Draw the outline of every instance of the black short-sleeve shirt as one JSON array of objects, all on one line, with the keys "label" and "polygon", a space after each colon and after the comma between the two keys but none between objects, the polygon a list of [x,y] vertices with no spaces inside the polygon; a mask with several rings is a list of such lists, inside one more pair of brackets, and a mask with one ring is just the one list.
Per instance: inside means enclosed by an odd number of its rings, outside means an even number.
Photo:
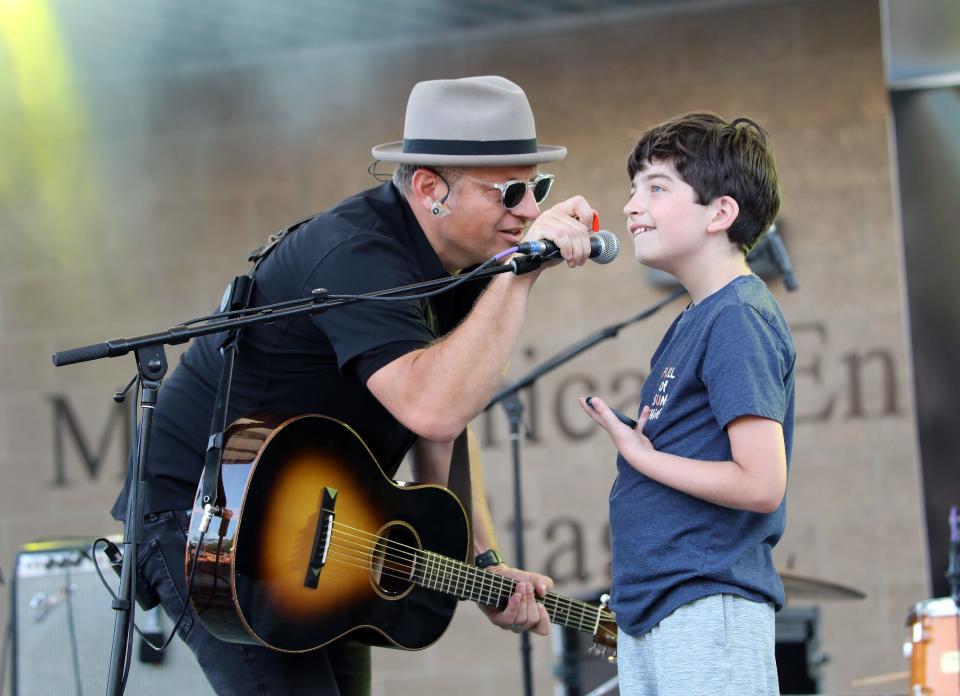
[{"label": "black short-sleeve shirt", "polygon": [[[365,383],[374,372],[402,355],[425,346],[451,330],[468,314],[484,283],[470,282],[431,299],[402,302],[362,302],[334,308],[318,315],[246,328],[234,371],[227,422],[249,413],[321,413],[345,421],[359,433],[388,474],[392,474],[415,439],[368,391]],[[313,289],[323,287],[333,294],[357,294],[439,278],[447,274],[404,199],[390,182],[347,199],[309,221],[287,236],[266,258],[259,269],[251,305],[261,305],[308,296]],[[161,388],[156,409],[146,474],[149,492],[146,513],[191,508],[201,473],[221,364],[219,349],[223,334],[196,339]],[[122,495],[114,509],[114,516],[123,516]]]}]

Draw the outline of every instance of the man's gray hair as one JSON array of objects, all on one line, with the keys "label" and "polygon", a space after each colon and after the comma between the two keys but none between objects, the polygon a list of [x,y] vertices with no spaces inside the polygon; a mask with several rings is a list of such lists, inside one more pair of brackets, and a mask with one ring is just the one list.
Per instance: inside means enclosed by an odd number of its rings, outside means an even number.
[{"label": "man's gray hair", "polygon": [[409,195],[412,187],[412,179],[414,174],[418,169],[425,168],[432,170],[441,176],[449,186],[453,186],[454,182],[458,179],[461,172],[459,169],[448,167],[426,167],[423,165],[418,165],[402,163],[398,163],[392,176],[392,180],[395,186],[405,195]]},{"label": "man's gray hair", "polygon": [[420,166],[402,163],[398,163],[392,176],[392,180],[395,186],[404,194],[409,194],[411,190],[413,174]]}]

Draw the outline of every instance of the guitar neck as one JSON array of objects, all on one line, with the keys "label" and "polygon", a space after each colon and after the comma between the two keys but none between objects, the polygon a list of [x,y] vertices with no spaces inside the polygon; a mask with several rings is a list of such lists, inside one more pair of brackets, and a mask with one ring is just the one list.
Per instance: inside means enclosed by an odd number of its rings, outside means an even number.
[{"label": "guitar neck", "polygon": [[[515,591],[517,582],[505,576],[480,569],[460,561],[427,551],[417,553],[417,559],[412,578],[420,586],[456,596],[462,600],[472,600],[484,605],[502,608],[506,606],[510,597]],[[537,596],[537,601],[543,604],[552,623],[595,634],[599,626],[602,608],[548,591],[544,597]]]}]

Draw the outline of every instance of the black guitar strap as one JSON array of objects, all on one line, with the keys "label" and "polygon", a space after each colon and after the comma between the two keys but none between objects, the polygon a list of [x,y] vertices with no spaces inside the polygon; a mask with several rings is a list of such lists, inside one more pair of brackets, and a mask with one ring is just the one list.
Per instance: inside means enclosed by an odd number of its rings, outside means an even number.
[{"label": "black guitar strap", "polygon": [[468,524],[467,562],[472,563],[473,556],[472,529],[473,524],[472,509],[472,493],[470,469],[470,458],[467,429],[464,429],[454,442],[447,487],[459,498],[465,511]]},{"label": "black guitar strap", "polygon": [[[220,475],[222,453],[233,370],[242,335],[242,329],[227,331],[220,348],[223,359],[206,451],[200,499],[200,506],[212,512],[217,512],[222,501],[223,491]],[[283,238],[314,218],[310,216],[270,236],[265,243],[250,253],[247,260],[254,264],[249,274],[235,277],[225,291],[219,312],[247,309],[252,296],[257,272],[262,262]]]},{"label": "black guitar strap", "polygon": [[[220,470],[224,429],[225,431],[233,368],[242,335],[241,328],[227,332],[220,349],[223,360],[211,422],[211,428],[206,450],[200,506],[209,509],[217,509],[221,501],[223,491],[220,479]],[[254,279],[252,275],[235,277],[225,292],[219,311],[233,311],[247,308],[252,294]]]}]

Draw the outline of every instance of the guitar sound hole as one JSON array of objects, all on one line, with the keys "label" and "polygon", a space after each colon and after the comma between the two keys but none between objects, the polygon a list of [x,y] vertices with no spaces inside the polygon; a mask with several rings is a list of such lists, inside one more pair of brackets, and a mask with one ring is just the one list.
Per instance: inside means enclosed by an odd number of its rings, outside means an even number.
[{"label": "guitar sound hole", "polygon": [[410,527],[402,523],[393,523],[382,530],[372,556],[371,570],[373,581],[386,596],[395,596],[403,594],[409,590],[413,584],[413,575],[416,557],[419,552],[418,540]]}]

